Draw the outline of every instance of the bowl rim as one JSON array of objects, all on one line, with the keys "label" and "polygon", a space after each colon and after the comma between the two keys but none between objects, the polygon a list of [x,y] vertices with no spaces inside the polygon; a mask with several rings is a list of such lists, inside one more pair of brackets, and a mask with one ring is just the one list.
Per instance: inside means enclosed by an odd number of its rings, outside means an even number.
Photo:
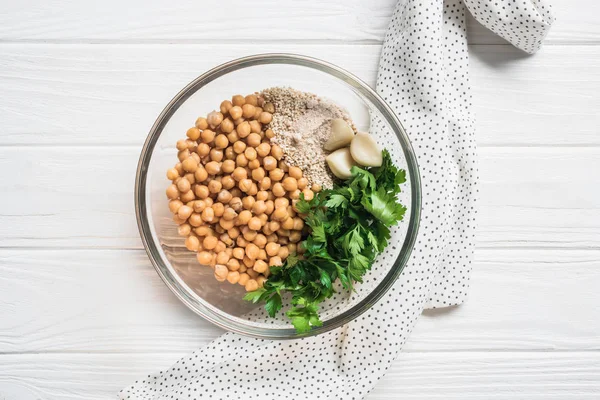
[{"label": "bowl rim", "polygon": [[[387,103],[368,85],[353,74],[335,65],[319,59],[303,55],[287,53],[263,53],[235,59],[216,66],[196,78],[179,91],[163,109],[150,130],[142,148],[136,171],[134,198],[136,217],[139,233],[147,254],[156,271],[168,288],[191,310],[216,325],[231,332],[262,339],[293,339],[321,334],[339,327],[353,320],[368,310],[388,291],[398,278],[408,262],[416,240],[420,221],[421,205],[421,189],[419,169],[416,157],[406,131],[396,115]],[[156,243],[153,237],[153,230],[147,217],[146,188],[148,168],[154,148],[166,124],[182,104],[191,96],[208,83],[230,72],[253,66],[267,64],[285,64],[307,67],[326,73],[343,81],[368,99],[378,110],[393,129],[400,143],[407,163],[411,189],[411,209],[405,238],[397,257],[384,279],[363,299],[348,310],[324,322],[322,326],[312,328],[309,332],[300,334],[292,328],[272,328],[249,325],[243,325],[229,317],[221,315],[202,303],[181,280],[169,263],[164,261],[158,249],[160,245]]]}]

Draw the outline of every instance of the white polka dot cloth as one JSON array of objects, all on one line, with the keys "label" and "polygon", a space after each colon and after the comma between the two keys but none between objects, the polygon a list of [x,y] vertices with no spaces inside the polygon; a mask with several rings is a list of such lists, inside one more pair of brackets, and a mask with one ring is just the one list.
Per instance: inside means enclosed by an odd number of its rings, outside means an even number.
[{"label": "white polka dot cloth", "polygon": [[119,393],[120,399],[152,400],[159,399],[363,399],[396,358],[424,307],[438,307],[461,304],[467,293],[474,241],[476,182],[475,144],[469,78],[465,15],[465,5],[478,21],[522,50],[531,53],[539,48],[553,21],[549,6],[542,0],[451,0],[442,1],[403,0],[397,5],[383,45],[377,88],[379,92],[398,114],[410,137],[418,158],[422,180],[423,198],[422,220],[418,238],[411,260],[396,284],[373,308],[346,326],[318,336],[294,341],[268,341],[252,339],[229,333],[223,335],[206,347],[179,361],[170,369],[141,379]]}]

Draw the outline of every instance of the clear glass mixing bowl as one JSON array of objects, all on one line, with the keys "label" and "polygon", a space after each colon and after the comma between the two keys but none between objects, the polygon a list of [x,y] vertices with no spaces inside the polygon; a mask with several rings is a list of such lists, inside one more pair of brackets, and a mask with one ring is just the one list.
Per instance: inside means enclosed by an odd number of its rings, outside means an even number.
[{"label": "clear glass mixing bowl", "polygon": [[[391,286],[399,276],[408,260],[417,234],[421,203],[419,176],[416,160],[408,138],[399,120],[389,107],[369,86],[353,75],[334,65],[309,57],[287,54],[262,54],[242,58],[218,66],[200,76],[180,91],[162,111],[151,130],[141,152],[135,183],[135,203],[137,220],[142,240],[150,259],[163,281],[182,302],[199,315],[227,330],[251,336],[269,339],[287,339],[320,334],[349,322],[370,308]],[[408,209],[404,220],[393,231],[389,246],[366,276],[362,284],[357,284],[353,293],[342,290],[322,305],[320,312],[323,325],[305,334],[298,334],[282,313],[280,317],[274,319],[267,316],[261,307],[242,300],[246,290],[241,286],[215,281],[212,269],[198,264],[194,253],[187,250],[169,211],[165,190],[169,183],[165,172],[177,161],[176,141],[185,136],[186,130],[193,125],[197,117],[218,108],[221,101],[235,94],[249,94],[272,86],[288,86],[329,98],[347,109],[359,130],[371,132],[382,148],[389,150],[396,165],[406,169],[407,179],[400,196],[403,203]]]}]

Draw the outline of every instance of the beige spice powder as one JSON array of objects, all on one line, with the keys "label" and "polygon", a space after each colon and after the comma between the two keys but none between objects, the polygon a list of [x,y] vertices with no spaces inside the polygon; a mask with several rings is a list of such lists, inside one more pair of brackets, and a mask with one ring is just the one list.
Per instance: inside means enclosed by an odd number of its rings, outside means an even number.
[{"label": "beige spice powder", "polygon": [[331,120],[340,118],[346,120],[354,130],[355,129],[347,111],[329,100],[319,97],[314,94],[300,91],[287,87],[275,87],[264,90],[260,93],[265,100],[274,104],[275,110],[270,126],[276,136],[271,141],[280,146],[284,153],[284,159],[288,164],[299,167],[311,185],[316,183],[324,188],[332,188],[335,179],[328,167],[325,159],[329,152],[324,151],[323,146],[331,134]]}]

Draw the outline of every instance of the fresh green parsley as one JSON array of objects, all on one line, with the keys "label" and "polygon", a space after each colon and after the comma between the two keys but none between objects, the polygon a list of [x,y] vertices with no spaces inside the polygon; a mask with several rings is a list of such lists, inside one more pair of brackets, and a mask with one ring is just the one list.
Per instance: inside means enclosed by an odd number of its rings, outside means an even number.
[{"label": "fresh green parsley", "polygon": [[352,177],[332,189],[317,193],[311,201],[306,201],[302,196],[296,205],[297,210],[304,215],[305,224],[310,228],[310,233],[303,243],[304,254],[290,255],[281,266],[270,266],[271,275],[261,289],[247,293],[244,299],[256,303],[263,303],[268,314],[273,318],[282,308],[282,294],[291,293],[291,306],[286,315],[299,333],[306,333],[313,327],[322,325],[318,312],[318,305],[336,292],[332,284],[339,279],[344,289],[352,290],[355,282],[362,282],[362,278],[371,268],[377,255],[385,249],[390,238],[390,227],[403,219],[406,209],[396,198],[406,180],[405,170],[399,169],[394,165],[388,152],[384,149],[382,166],[375,168],[352,167]]}]

